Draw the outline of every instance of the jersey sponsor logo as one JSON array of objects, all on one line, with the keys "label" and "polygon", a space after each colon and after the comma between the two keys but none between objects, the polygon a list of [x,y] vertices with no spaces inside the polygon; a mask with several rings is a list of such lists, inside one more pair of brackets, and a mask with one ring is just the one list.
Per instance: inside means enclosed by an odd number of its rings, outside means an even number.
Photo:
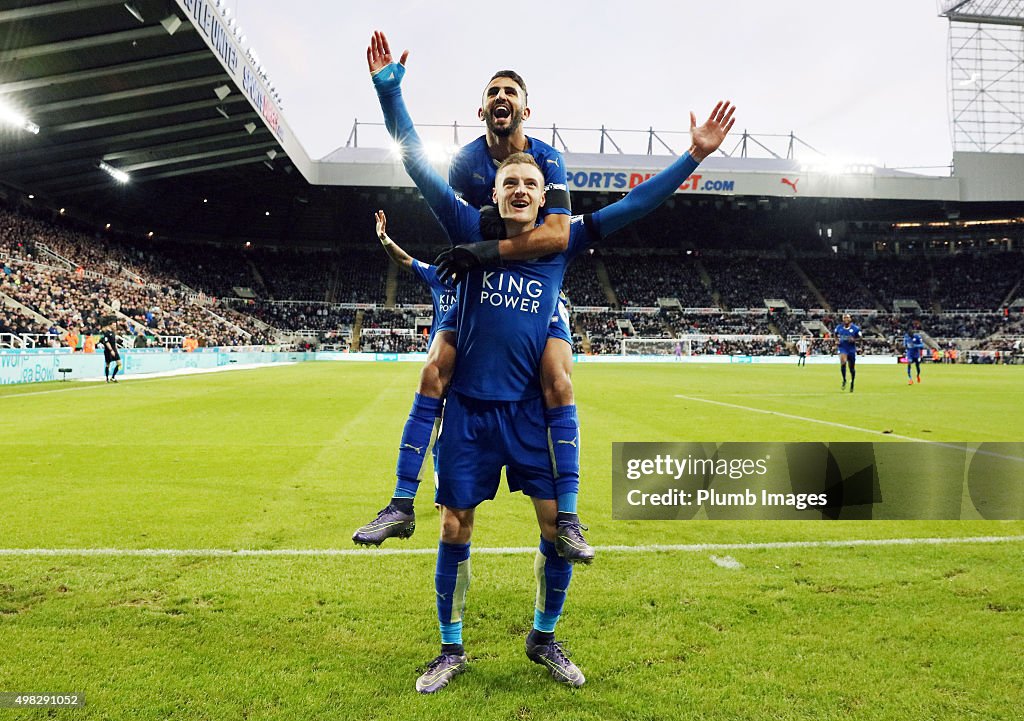
[{"label": "jersey sponsor logo", "polygon": [[438,304],[440,312],[447,312],[456,301],[456,295],[445,293],[438,296]]},{"label": "jersey sponsor logo", "polygon": [[423,447],[417,447],[407,443],[403,443],[400,448],[400,450],[410,449],[419,455],[423,455]]},{"label": "jersey sponsor logo", "polygon": [[557,167],[559,166],[559,162],[557,158],[548,158],[545,163],[549,163],[554,165]]},{"label": "jersey sponsor logo", "polygon": [[577,448],[577,437],[575,436],[570,440],[566,440],[560,439],[556,441],[557,444],[561,444],[568,445],[572,446],[573,448]]},{"label": "jersey sponsor logo", "polygon": [[510,308],[521,312],[535,314],[539,313],[540,301],[544,291],[544,287],[541,281],[534,279],[525,279],[517,274],[495,271],[484,271],[479,304],[500,308]]}]

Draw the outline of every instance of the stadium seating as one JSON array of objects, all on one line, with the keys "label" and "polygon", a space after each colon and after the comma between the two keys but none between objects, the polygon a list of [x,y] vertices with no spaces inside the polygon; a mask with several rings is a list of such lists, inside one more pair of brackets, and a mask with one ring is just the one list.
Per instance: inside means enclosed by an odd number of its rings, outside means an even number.
[{"label": "stadium seating", "polygon": [[[1024,315],[1001,310],[1024,285],[1024,254],[1003,252],[851,258],[829,254],[731,253],[718,248],[702,253],[664,246],[677,240],[671,230],[648,224],[574,261],[563,284],[575,308],[572,319],[577,352],[621,354],[624,339],[662,339],[655,352],[672,352],[675,339],[688,339],[692,352],[789,353],[799,335],[813,336],[815,353],[832,352],[831,333],[844,309],[857,309],[855,319],[865,330],[861,353],[888,353],[901,351],[903,334],[912,323],[939,347],[1014,352],[1024,334]],[[19,305],[0,306],[0,334],[30,335],[36,343],[57,343],[64,329],[95,333],[106,319],[115,318],[121,334],[152,333],[166,345],[188,335],[207,345],[259,345],[271,343],[323,343],[332,347],[391,352],[426,349],[421,321],[430,311],[401,307],[430,305],[429,291],[415,277],[398,269],[371,243],[319,251],[247,248],[240,244],[193,244],[89,230],[67,218],[19,208],[0,208],[0,292]],[[913,315],[893,313],[896,301],[913,300],[921,310]],[[765,299],[783,299],[791,308],[766,310]],[[414,248],[409,251],[427,259],[433,252]],[[704,224],[700,233],[713,234],[713,225]],[[386,308],[388,293],[399,308]]]}]

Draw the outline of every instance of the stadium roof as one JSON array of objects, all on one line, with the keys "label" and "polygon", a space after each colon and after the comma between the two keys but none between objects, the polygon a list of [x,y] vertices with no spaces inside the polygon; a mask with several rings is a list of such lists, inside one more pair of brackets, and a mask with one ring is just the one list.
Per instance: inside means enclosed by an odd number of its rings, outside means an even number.
[{"label": "stadium roof", "polygon": [[[96,207],[124,204],[126,197],[172,211],[181,182],[158,182],[203,172],[214,173],[203,180],[211,187],[244,185],[267,175],[269,167],[282,168],[288,163],[279,138],[272,133],[202,35],[201,26],[193,24],[175,3],[168,0],[60,0],[13,0],[0,13],[0,112],[20,114],[39,129],[37,134],[5,124],[0,131],[0,177],[10,186],[73,206]],[[100,162],[131,175],[132,185],[145,185],[147,191],[127,190],[100,168]]]}]

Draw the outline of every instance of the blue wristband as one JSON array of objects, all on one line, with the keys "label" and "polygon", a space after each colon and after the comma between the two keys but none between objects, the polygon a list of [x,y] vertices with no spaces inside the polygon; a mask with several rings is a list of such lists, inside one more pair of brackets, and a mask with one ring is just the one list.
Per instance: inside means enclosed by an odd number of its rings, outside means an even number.
[{"label": "blue wristband", "polygon": [[389,91],[398,88],[405,73],[406,69],[403,65],[393,62],[370,75],[377,91]]}]

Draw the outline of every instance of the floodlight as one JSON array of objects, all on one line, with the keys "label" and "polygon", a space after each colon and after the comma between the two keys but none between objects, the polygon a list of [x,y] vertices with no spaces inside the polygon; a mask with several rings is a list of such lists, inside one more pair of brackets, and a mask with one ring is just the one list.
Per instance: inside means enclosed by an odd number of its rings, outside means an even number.
[{"label": "floodlight", "polygon": [[122,170],[116,168],[101,160],[98,163],[98,167],[102,170],[107,173],[118,182],[123,184],[129,182],[130,178],[129,174]]},{"label": "floodlight", "polygon": [[0,121],[22,129],[33,134],[38,134],[39,130],[39,126],[29,120],[22,114],[11,107],[0,99]]},{"label": "floodlight", "polygon": [[124,8],[140,23],[145,23],[144,18],[139,10],[134,3],[129,1],[123,3]]},{"label": "floodlight", "polygon": [[215,109],[220,115],[226,119],[230,117],[223,105],[218,105]]},{"label": "floodlight", "polygon": [[225,99],[231,92],[230,88],[227,84],[223,84],[214,88],[214,92],[220,101]]},{"label": "floodlight", "polygon": [[247,133],[251,135],[256,129],[256,124],[252,122],[248,122],[243,126]]},{"label": "floodlight", "polygon": [[438,143],[428,142],[424,144],[424,150],[428,158],[432,162],[437,163],[445,161],[449,157],[444,147]]}]

